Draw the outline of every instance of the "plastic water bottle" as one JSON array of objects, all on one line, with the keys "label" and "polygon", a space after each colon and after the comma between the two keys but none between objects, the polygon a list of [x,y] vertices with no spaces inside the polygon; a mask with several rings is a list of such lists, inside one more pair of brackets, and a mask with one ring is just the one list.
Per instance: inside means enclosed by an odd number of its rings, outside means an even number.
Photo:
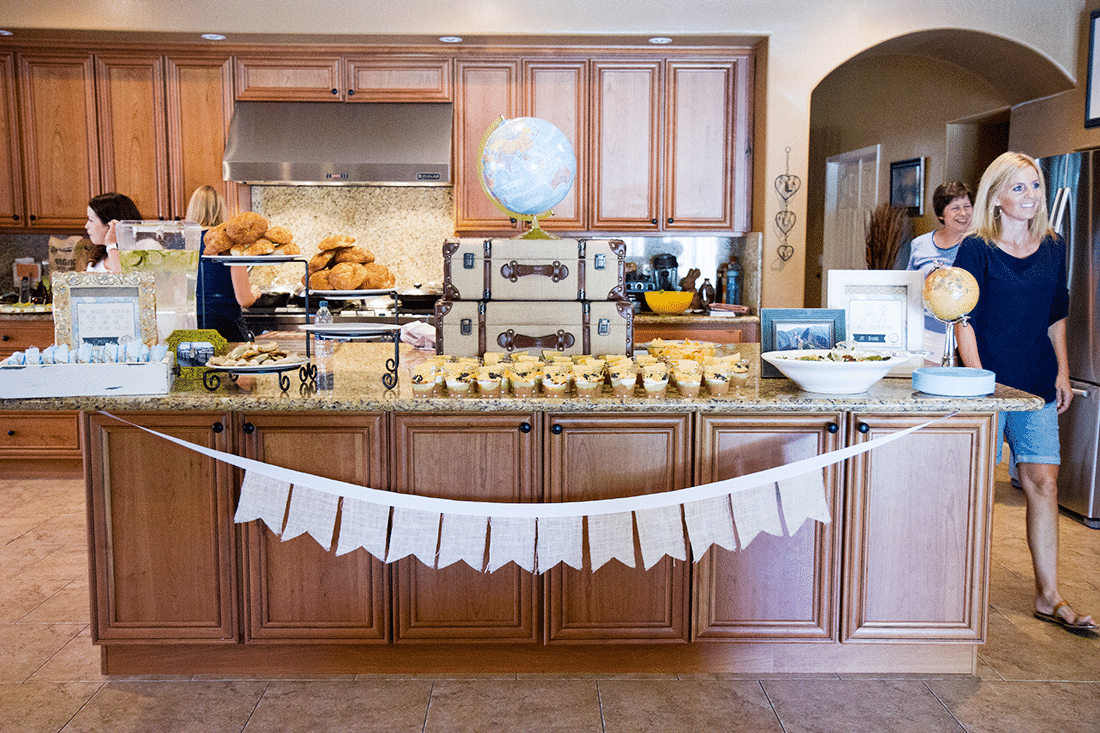
[{"label": "plastic water bottle", "polygon": [[741,267],[737,257],[731,257],[726,270],[726,283],[725,302],[728,304],[740,304],[741,300]]},{"label": "plastic water bottle", "polygon": [[[334,381],[333,364],[334,342],[328,337],[323,338],[319,335],[315,335],[314,339],[315,361],[317,368],[317,389],[332,389]],[[333,317],[326,300],[321,300],[314,317],[314,324],[317,326],[332,325]]]}]

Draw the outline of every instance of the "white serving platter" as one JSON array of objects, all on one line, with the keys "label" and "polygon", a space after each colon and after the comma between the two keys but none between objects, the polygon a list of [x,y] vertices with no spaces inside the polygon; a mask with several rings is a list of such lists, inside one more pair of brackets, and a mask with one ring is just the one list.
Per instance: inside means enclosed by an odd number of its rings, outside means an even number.
[{"label": "white serving platter", "polygon": [[214,365],[206,364],[204,368],[213,370],[239,374],[273,372],[282,371],[288,371],[299,368],[309,362],[305,358],[291,362],[267,363],[258,365],[236,366]]},{"label": "white serving platter", "polygon": [[298,324],[299,329],[316,335],[349,336],[359,336],[376,335],[400,330],[400,326],[395,324],[375,323],[364,323],[351,322],[347,323],[315,324]]},{"label": "white serving platter", "polygon": [[322,296],[328,298],[355,299],[387,295],[391,295],[396,292],[392,289],[368,289],[346,290],[330,290],[310,289],[310,295]]},{"label": "white serving platter", "polygon": [[254,264],[264,264],[281,263],[297,261],[306,261],[299,255],[258,255],[254,256],[236,255],[203,255],[201,259],[229,264],[239,264],[243,265]]}]

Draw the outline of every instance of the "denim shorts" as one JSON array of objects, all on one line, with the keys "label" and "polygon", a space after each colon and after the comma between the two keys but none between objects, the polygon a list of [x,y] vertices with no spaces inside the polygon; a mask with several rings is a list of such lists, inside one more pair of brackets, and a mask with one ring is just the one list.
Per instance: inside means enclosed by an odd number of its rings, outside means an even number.
[{"label": "denim shorts", "polygon": [[1033,463],[1055,465],[1060,465],[1060,448],[1058,427],[1058,415],[1055,402],[1051,401],[1038,411],[1000,411],[998,420],[997,463],[1001,462],[1002,443],[1007,441],[1012,453],[1013,463]]}]

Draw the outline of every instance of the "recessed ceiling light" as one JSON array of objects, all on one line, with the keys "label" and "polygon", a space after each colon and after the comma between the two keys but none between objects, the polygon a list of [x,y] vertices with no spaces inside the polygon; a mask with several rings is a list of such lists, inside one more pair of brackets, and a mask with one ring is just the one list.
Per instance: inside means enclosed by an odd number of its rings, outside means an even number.
[{"label": "recessed ceiling light", "polygon": [[668,37],[653,37],[648,39],[649,43],[660,45],[673,43],[673,39]]},{"label": "recessed ceiling light", "polygon": [[441,42],[446,43],[458,43],[462,42],[463,38],[456,36],[444,36],[437,39]]},{"label": "recessed ceiling light", "polygon": [[14,35],[13,32],[6,30],[0,30],[0,36],[10,36]]},{"label": "recessed ceiling light", "polygon": [[227,37],[225,35],[214,33],[206,33],[201,35],[202,39],[214,41],[223,40]]}]

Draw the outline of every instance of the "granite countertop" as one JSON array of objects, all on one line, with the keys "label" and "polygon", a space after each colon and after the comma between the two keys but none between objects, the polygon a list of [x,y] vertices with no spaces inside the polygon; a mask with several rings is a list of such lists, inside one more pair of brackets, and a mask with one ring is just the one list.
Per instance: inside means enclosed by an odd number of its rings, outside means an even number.
[{"label": "granite countertop", "polygon": [[177,380],[171,392],[165,395],[104,397],[79,397],[0,400],[0,410],[52,410],[265,411],[350,411],[491,412],[537,411],[570,412],[694,412],[723,413],[864,411],[869,412],[928,412],[1016,410],[1034,410],[1042,407],[1042,399],[998,384],[993,395],[966,398],[932,396],[914,392],[910,378],[883,378],[866,392],[852,395],[834,395],[803,392],[788,379],[760,379],[759,344],[744,344],[722,348],[739,351],[750,364],[748,379],[734,385],[726,396],[683,398],[671,387],[666,398],[647,398],[639,387],[632,397],[605,396],[596,398],[560,397],[519,398],[508,396],[492,399],[413,396],[408,369],[430,355],[402,344],[396,390],[386,390],[381,381],[387,359],[393,359],[394,347],[389,343],[338,343],[332,389],[320,391],[303,388],[297,371],[286,372],[292,382],[286,392],[280,391],[277,374],[241,375],[235,384],[223,372],[218,390],[208,392],[200,381]]}]

